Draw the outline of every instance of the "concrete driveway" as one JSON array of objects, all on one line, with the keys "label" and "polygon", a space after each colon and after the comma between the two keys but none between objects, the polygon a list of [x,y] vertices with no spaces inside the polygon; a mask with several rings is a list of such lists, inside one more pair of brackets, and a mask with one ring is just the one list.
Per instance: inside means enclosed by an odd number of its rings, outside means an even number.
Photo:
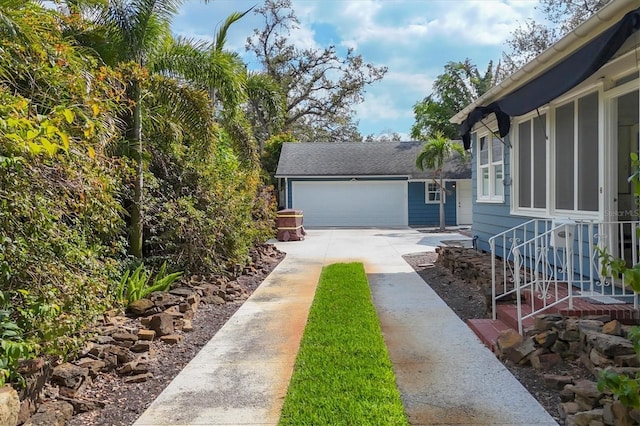
[{"label": "concrete driveway", "polygon": [[287,256],[226,324],[172,382],[137,421],[137,425],[277,425],[299,345],[322,266],[338,262],[360,261],[364,263],[405,408],[411,423],[415,425],[450,424],[467,424],[552,425],[556,423],[469,329],[422,280],[402,258],[404,254],[435,250],[441,241],[467,238],[457,234],[428,234],[409,229],[386,230],[378,229],[329,229],[308,231],[307,240],[300,242],[274,242]]}]

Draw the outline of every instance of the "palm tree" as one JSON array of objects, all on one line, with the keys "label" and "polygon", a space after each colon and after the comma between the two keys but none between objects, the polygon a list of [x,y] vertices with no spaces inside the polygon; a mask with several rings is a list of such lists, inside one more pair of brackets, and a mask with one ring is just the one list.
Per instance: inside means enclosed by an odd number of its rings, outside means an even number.
[{"label": "palm tree", "polygon": [[[156,99],[159,95],[174,105],[165,111],[175,111],[185,102],[176,102],[176,97],[171,95],[168,90],[176,86],[168,81],[172,79],[182,82],[188,82],[195,87],[205,90],[210,94],[213,109],[210,118],[217,118],[252,166],[257,158],[247,120],[242,117],[241,108],[248,100],[246,67],[239,56],[224,50],[227,29],[250,11],[232,14],[224,23],[215,36],[213,43],[198,42],[182,38],[173,39],[169,24],[185,0],[104,0],[102,5],[85,8],[81,12],[96,24],[94,31],[81,34],[80,40],[86,40],[106,64],[114,67],[121,66],[128,70],[127,92],[131,106],[130,113],[123,117],[126,128],[125,133],[129,154],[136,162],[136,175],[129,214],[131,224],[129,240],[131,254],[141,259],[143,243],[143,194],[144,150],[142,126],[142,109],[145,92],[155,91]],[[156,84],[162,80],[154,79],[147,85],[146,72],[167,79],[165,84]],[[180,114],[184,118],[190,117],[197,121],[203,119],[196,114]],[[96,4],[90,0],[76,1],[81,4]],[[214,110],[221,105],[219,113]],[[203,123],[194,123],[194,127]]]},{"label": "palm tree", "polygon": [[[185,0],[107,0],[103,2],[73,2],[81,4],[83,14],[95,24],[94,32],[81,34],[80,40],[90,43],[90,47],[98,54],[105,63],[113,67],[121,66],[127,70],[127,95],[132,109],[122,118],[125,125],[124,137],[127,143],[128,153],[136,163],[136,173],[133,189],[133,195],[129,211],[130,219],[129,249],[131,254],[138,258],[142,258],[143,238],[143,192],[144,154],[142,105],[147,81],[146,73],[159,74],[168,79],[176,78],[184,80],[205,82],[212,79],[212,68],[220,71],[226,77],[233,76],[238,68],[218,64],[217,68],[204,62],[205,44],[191,43],[187,40],[174,40],[170,31],[170,23]],[[171,99],[166,90],[162,95],[167,99]],[[169,83],[164,87],[173,87]]]},{"label": "palm tree", "polygon": [[444,232],[445,228],[444,198],[445,190],[443,182],[443,175],[442,170],[446,160],[452,157],[455,153],[459,154],[461,158],[465,159],[466,153],[462,145],[445,137],[442,133],[438,132],[426,141],[426,143],[416,159],[416,165],[422,172],[425,168],[430,169],[434,169],[438,178],[438,182],[436,182],[439,187],[440,192],[439,201],[439,214],[440,230]]}]

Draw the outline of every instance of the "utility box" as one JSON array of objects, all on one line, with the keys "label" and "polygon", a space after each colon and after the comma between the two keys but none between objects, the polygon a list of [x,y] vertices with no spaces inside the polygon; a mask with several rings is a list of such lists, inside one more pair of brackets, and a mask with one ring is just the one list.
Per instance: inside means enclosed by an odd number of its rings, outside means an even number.
[{"label": "utility box", "polygon": [[277,239],[280,241],[299,241],[304,240],[305,233],[303,226],[303,210],[285,209],[277,212],[276,220],[277,234]]},{"label": "utility box", "polygon": [[552,230],[550,241],[550,246],[558,248],[564,248],[573,246],[573,242],[576,225],[576,221],[569,219],[554,219],[551,224]]}]

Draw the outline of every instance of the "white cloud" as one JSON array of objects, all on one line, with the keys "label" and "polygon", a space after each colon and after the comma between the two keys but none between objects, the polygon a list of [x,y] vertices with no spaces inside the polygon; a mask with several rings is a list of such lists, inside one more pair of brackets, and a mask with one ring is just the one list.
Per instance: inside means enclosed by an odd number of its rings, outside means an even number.
[{"label": "white cloud", "polygon": [[430,26],[435,32],[447,36],[457,36],[459,40],[478,45],[500,45],[509,37],[511,32],[525,19],[532,16],[534,11],[530,2],[507,2],[494,0],[494,1],[463,1],[456,2],[456,7],[439,10],[441,14]]},{"label": "white cloud", "polygon": [[506,39],[519,22],[533,15],[532,1],[478,0],[424,0],[420,1],[410,0],[383,1],[379,0],[326,0],[320,5],[310,6],[310,2],[300,1],[294,3],[294,7],[303,6],[305,11],[305,19],[332,22],[341,34],[343,45],[354,48],[373,43],[385,45],[415,45],[439,38],[450,38],[452,42],[474,45],[499,45]]},{"label": "white cloud", "polygon": [[[300,48],[324,48],[329,44],[354,48],[356,53],[362,55],[364,62],[380,66],[387,66],[389,70],[384,79],[366,88],[365,101],[355,107],[362,134],[378,133],[387,129],[402,133],[408,131],[413,121],[412,106],[431,92],[433,82],[448,61],[461,61],[468,57],[482,69],[489,60],[499,58],[505,41],[512,30],[528,17],[535,17],[534,0],[292,0],[293,9],[300,22],[300,27],[291,31],[288,41]],[[176,33],[194,38],[210,40],[217,26],[233,11],[244,11],[256,4],[255,0],[217,0],[206,5],[201,2],[186,2],[172,27]],[[227,48],[243,55],[252,67],[253,58],[245,52],[244,45],[255,29],[264,27],[263,17],[250,13],[240,21],[234,24],[228,33]]]},{"label": "white cloud", "polygon": [[302,24],[296,28],[292,28],[289,35],[287,36],[289,43],[293,44],[299,48],[306,49],[315,49],[319,47],[315,40],[315,35],[314,31],[304,24]]}]

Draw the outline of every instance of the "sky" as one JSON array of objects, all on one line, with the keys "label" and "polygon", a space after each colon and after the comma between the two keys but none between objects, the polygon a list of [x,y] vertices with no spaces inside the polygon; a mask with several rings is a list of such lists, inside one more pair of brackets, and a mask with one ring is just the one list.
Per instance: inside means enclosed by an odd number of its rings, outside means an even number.
[{"label": "sky", "polygon": [[[506,47],[505,42],[514,29],[528,18],[539,19],[539,13],[536,9],[537,0],[292,0],[292,8],[300,22],[300,27],[290,34],[290,41],[301,48],[323,48],[334,44],[339,52],[351,48],[363,57],[364,62],[387,67],[388,71],[383,79],[366,87],[363,102],[355,107],[360,133],[364,136],[397,133],[406,141],[414,120],[413,105],[431,93],[433,83],[447,62],[469,59],[483,72],[491,60],[498,61]],[[236,11],[243,12],[254,6],[261,6],[264,0],[215,0],[208,3],[193,0],[184,4],[178,16],[174,18],[172,28],[175,34],[195,39],[211,40],[214,33],[227,16]],[[239,53],[252,70],[258,66],[250,53],[245,50],[246,41],[256,28],[264,28],[264,22],[262,17],[251,12],[229,29],[226,49]]]}]

